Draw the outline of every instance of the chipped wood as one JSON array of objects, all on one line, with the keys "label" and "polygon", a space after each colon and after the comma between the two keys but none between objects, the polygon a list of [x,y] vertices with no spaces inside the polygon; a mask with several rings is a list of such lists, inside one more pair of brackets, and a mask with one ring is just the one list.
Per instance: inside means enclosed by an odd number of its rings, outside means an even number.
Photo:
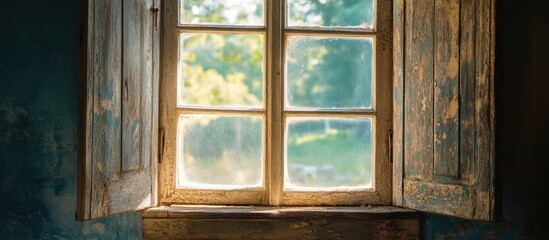
[{"label": "chipped wood", "polygon": [[460,7],[459,0],[435,1],[435,11],[434,62],[434,139],[434,177],[436,182],[443,183],[454,183],[458,181],[459,157],[459,76],[459,45]]},{"label": "chipped wood", "polygon": [[[92,1],[93,7],[92,19],[93,32],[90,37],[92,52],[88,57],[93,60],[89,69],[88,83],[93,92],[88,97],[92,104],[93,117],[87,122],[92,126],[92,130],[88,134],[93,138],[88,143],[91,148],[88,155],[92,174],[91,183],[91,205],[89,217],[94,218],[105,216],[109,213],[107,185],[109,180],[119,175],[121,162],[121,130],[121,68],[121,28],[122,24],[121,11],[121,0],[115,1]],[[106,101],[110,104],[102,104]]]},{"label": "chipped wood", "polygon": [[312,207],[301,208],[297,207],[234,207],[226,206],[192,207],[161,207],[145,211],[143,215],[143,239],[171,239],[175,238],[196,239],[270,239],[293,239],[297,237],[304,239],[419,239],[419,213],[410,210],[391,207],[318,208]]},{"label": "chipped wood", "polygon": [[460,168],[459,172],[460,174],[459,179],[461,184],[473,185],[476,180],[475,172],[477,168],[474,166],[475,140],[475,84],[476,80],[475,57],[475,37],[477,33],[476,20],[476,12],[478,0],[461,0],[461,25],[460,54],[460,134],[460,154],[459,164]]},{"label": "chipped wood", "polygon": [[405,36],[404,21],[405,17],[404,0],[394,0],[393,5],[393,77],[393,147],[392,145],[393,178],[392,184],[393,190],[393,204],[397,206],[402,206],[402,192],[403,186],[402,182],[403,176],[403,156],[404,152],[403,147],[404,119],[404,79],[404,56],[405,46],[404,42]]},{"label": "chipped wood", "polygon": [[479,1],[477,11],[477,21],[478,33],[476,37],[477,50],[476,51],[476,81],[475,104],[476,108],[475,115],[476,139],[475,143],[476,147],[475,155],[478,172],[476,184],[478,197],[476,206],[475,219],[494,219],[494,177],[495,163],[491,152],[494,150],[491,141],[493,141],[492,137],[495,131],[493,112],[490,108],[494,100],[493,69],[494,60],[493,57],[493,43],[494,31],[492,31],[495,14],[493,9],[495,9],[494,0],[487,1]]},{"label": "chipped wood", "polygon": [[419,219],[393,219],[358,221],[354,219],[304,219],[286,220],[254,219],[232,219],[228,220],[216,219],[143,219],[143,239],[150,239],[273,239],[295,239],[297,235],[299,239],[419,239]]},{"label": "chipped wood", "polygon": [[434,207],[437,213],[452,216],[458,216],[472,219],[474,216],[474,208],[473,206],[475,197],[471,187],[449,184],[432,183],[415,181],[404,180],[404,205],[409,208],[423,211],[432,212]]},{"label": "chipped wood", "polygon": [[126,1],[122,0],[111,1],[89,0],[86,4],[87,21],[86,32],[86,63],[84,80],[85,106],[82,123],[82,133],[79,174],[80,184],[84,187],[79,187],[78,220],[86,220],[98,218],[121,212],[142,209],[155,204],[156,161],[151,160],[156,156],[151,144],[156,143],[157,85],[158,61],[153,52],[158,49],[157,30],[153,30],[151,9],[156,2],[155,0]]},{"label": "chipped wood", "polygon": [[[433,46],[434,34],[434,0],[418,0],[414,1],[408,0],[406,3],[406,19],[405,25],[406,31],[405,42],[406,46],[404,75],[405,79],[404,113],[404,120],[405,124],[404,131],[404,166],[405,172],[404,177],[414,179],[429,181],[433,180],[433,86],[434,44]],[[413,158],[416,161],[408,161]]]},{"label": "chipped wood", "polygon": [[[395,117],[395,137],[395,145],[398,145],[399,134],[403,134],[404,146],[396,146],[393,151],[395,158],[395,182],[402,185],[394,186],[394,204],[424,211],[466,218],[490,221],[494,219],[494,129],[494,52],[495,0],[486,1],[478,0],[422,0],[418,1],[406,0],[401,5],[406,16],[402,25],[397,18],[395,22],[395,33],[404,33],[404,40],[394,53],[395,63],[401,58],[402,53],[405,57],[403,77],[395,75],[395,100],[394,109],[404,115],[403,123],[396,122],[403,116]],[[403,173],[397,171],[400,166],[404,168]]]}]

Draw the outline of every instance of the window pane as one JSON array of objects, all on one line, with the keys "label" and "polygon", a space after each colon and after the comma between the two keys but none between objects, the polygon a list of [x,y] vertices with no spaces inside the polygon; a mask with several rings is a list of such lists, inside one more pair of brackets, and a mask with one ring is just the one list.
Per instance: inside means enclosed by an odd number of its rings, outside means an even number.
[{"label": "window pane", "polygon": [[180,35],[180,63],[178,89],[178,106],[215,106],[228,107],[232,106],[257,107],[263,106],[263,65],[264,57],[263,36],[259,34],[208,34],[204,33],[192,34],[185,33]]},{"label": "window pane", "polygon": [[373,40],[369,38],[351,38],[317,37],[289,36],[288,41],[286,64],[286,108],[322,108],[326,109],[339,108],[350,108],[367,109],[372,107],[372,92]]},{"label": "window pane", "polygon": [[351,27],[373,28],[374,18],[374,0],[288,0],[288,26],[302,26]]},{"label": "window pane", "polygon": [[180,24],[224,24],[247,25],[264,25],[264,0],[240,0],[236,1],[232,0],[180,0]]},{"label": "window pane", "polygon": [[218,189],[252,187],[262,187],[263,171],[263,125],[261,117],[198,115],[182,115],[179,120],[177,138],[177,187],[187,187],[205,189]]},{"label": "window pane", "polygon": [[372,118],[329,118],[325,119],[311,118],[288,118],[287,123],[286,135],[285,184],[285,190],[309,190],[318,191],[342,188],[371,188],[373,163],[372,154],[373,149],[372,126]]}]

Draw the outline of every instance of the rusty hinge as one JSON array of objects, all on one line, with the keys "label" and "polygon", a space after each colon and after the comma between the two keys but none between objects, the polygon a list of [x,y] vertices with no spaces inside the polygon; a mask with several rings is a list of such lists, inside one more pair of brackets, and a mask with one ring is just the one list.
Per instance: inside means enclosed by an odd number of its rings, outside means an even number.
[{"label": "rusty hinge", "polygon": [[158,163],[161,164],[162,162],[164,149],[165,141],[165,137],[164,130],[162,129],[159,134],[158,155]]},{"label": "rusty hinge", "polygon": [[154,7],[152,8],[151,9],[151,10],[153,14],[154,27],[156,31],[158,24],[158,18],[159,8],[155,7]]}]

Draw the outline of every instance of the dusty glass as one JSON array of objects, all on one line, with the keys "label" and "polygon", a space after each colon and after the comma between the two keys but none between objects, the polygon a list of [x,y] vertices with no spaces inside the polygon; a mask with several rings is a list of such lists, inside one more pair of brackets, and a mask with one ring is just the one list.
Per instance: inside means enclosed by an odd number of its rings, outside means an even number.
[{"label": "dusty glass", "polygon": [[180,0],[180,14],[179,20],[180,24],[211,24],[234,25],[264,25],[264,0],[240,0],[236,1],[232,0]]},{"label": "dusty glass", "polygon": [[178,80],[178,106],[205,106],[228,107],[252,107],[259,108],[263,106],[263,96],[264,76],[263,72],[264,50],[264,39],[262,34],[220,34],[198,33],[181,33],[180,38],[180,46]]},{"label": "dusty glass", "polygon": [[330,37],[288,36],[286,55],[286,85],[285,90],[286,108],[354,109],[368,109],[372,108],[373,90],[372,86],[373,80],[373,38]]},{"label": "dusty glass", "polygon": [[293,27],[340,27],[363,28],[372,28],[374,23],[374,0],[288,0],[288,26]]},{"label": "dusty glass", "polygon": [[177,187],[182,188],[211,189],[230,189],[262,186],[263,178],[263,158],[264,154],[263,139],[263,122],[262,117],[233,116],[217,115],[182,115],[179,119],[177,134]]},{"label": "dusty glass", "polygon": [[287,119],[286,124],[285,157],[285,178],[284,189],[289,190],[305,190],[318,191],[355,188],[371,188],[373,168],[373,149],[372,118],[328,118],[296,117]]}]

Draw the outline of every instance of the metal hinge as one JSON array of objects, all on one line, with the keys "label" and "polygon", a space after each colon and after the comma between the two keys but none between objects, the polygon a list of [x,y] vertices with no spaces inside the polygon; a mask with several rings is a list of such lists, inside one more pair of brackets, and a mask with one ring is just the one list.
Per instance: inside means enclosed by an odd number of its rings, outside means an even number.
[{"label": "metal hinge", "polygon": [[151,10],[153,14],[154,27],[156,31],[158,24],[158,18],[159,8],[155,7],[154,7],[152,8],[151,9]]},{"label": "metal hinge", "polygon": [[158,155],[158,163],[161,164],[162,162],[164,149],[165,141],[165,137],[164,130],[162,129],[159,134]]}]

